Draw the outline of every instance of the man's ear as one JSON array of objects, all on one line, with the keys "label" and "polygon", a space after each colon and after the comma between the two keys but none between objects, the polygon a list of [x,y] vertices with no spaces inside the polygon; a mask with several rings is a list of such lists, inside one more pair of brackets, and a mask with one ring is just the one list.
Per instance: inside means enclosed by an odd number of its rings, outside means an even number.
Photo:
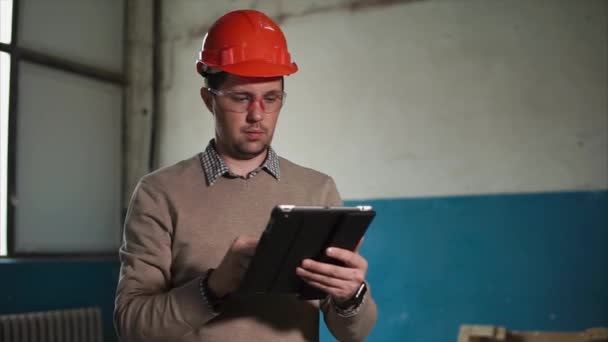
[{"label": "man's ear", "polygon": [[213,102],[212,95],[206,87],[201,87],[200,91],[200,95],[206,106],[213,116]]}]

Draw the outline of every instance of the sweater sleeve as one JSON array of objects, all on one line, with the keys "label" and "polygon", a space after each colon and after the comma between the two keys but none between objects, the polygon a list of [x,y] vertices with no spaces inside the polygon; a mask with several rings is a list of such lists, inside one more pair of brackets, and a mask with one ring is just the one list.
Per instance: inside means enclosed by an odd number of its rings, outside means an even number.
[{"label": "sweater sleeve", "polygon": [[138,185],[134,193],[126,216],[122,246],[119,251],[121,266],[115,301],[114,324],[122,341],[162,341],[177,340],[182,336],[193,332],[216,315],[211,308],[205,304],[199,291],[199,277],[177,287],[173,287],[171,270],[172,260],[171,248],[173,231],[169,202],[165,194],[143,180]]},{"label": "sweater sleeve", "polygon": [[[346,316],[340,315],[336,310],[335,306],[328,300],[322,301],[320,307],[323,313],[325,322],[328,328],[335,338],[342,342],[359,341],[363,341],[370,333],[377,319],[377,309],[376,304],[371,294],[371,291],[368,286],[368,290],[364,296],[363,301],[357,309],[355,314]],[[325,205],[330,206],[342,206],[343,202],[337,190],[335,183],[332,178],[329,178],[325,191]]]}]

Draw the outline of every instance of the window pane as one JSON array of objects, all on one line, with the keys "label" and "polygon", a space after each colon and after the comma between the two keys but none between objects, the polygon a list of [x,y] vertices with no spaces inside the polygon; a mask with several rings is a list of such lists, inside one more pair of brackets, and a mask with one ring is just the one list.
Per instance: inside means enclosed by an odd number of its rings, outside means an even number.
[{"label": "window pane", "polygon": [[12,28],[12,16],[13,0],[0,0],[0,42],[3,43],[10,44],[11,40]]},{"label": "window pane", "polygon": [[124,0],[21,0],[19,4],[19,45],[40,52],[71,60],[83,64],[98,67],[121,73],[123,64],[123,56]]},{"label": "window pane", "polygon": [[120,203],[122,88],[117,86],[23,62],[20,64],[16,145],[17,151],[16,180],[18,205],[15,211],[16,252],[90,252],[115,251],[120,241],[120,223],[121,207]]},{"label": "window pane", "polygon": [[9,96],[10,66],[10,56],[6,53],[0,52],[0,256],[5,256],[7,253],[7,220],[6,212],[7,206],[7,169],[8,121]]}]

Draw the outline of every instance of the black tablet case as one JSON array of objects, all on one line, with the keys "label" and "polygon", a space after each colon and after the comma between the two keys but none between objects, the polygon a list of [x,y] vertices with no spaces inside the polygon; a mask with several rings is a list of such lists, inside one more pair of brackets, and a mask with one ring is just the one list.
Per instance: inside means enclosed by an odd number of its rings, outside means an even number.
[{"label": "black tablet case", "polygon": [[371,208],[364,210],[360,207],[334,207],[330,208],[318,207],[278,206],[273,209],[270,219],[257,247],[256,252],[245,274],[238,292],[242,294],[262,293],[267,294],[297,294],[300,299],[321,299],[327,296],[324,292],[308,285],[296,274],[296,267],[300,265],[303,259],[310,258],[324,262],[339,264],[337,260],[329,258],[325,254],[326,248],[332,246],[354,250],[375,216],[375,212]]}]

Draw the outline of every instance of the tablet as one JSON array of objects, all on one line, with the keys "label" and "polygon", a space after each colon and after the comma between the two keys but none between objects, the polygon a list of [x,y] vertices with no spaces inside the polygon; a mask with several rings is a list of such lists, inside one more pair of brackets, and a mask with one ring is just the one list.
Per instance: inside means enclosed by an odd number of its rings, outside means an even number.
[{"label": "tablet", "polygon": [[326,296],[325,292],[307,285],[296,273],[296,267],[300,265],[303,259],[310,258],[323,262],[339,264],[337,260],[330,258],[325,255],[326,248],[331,246],[354,250],[375,216],[375,212],[371,206],[343,207],[326,207],[279,205],[272,210],[270,219],[264,232],[261,237],[253,257],[243,279],[238,292],[242,294],[294,294],[303,299],[321,299]]}]

